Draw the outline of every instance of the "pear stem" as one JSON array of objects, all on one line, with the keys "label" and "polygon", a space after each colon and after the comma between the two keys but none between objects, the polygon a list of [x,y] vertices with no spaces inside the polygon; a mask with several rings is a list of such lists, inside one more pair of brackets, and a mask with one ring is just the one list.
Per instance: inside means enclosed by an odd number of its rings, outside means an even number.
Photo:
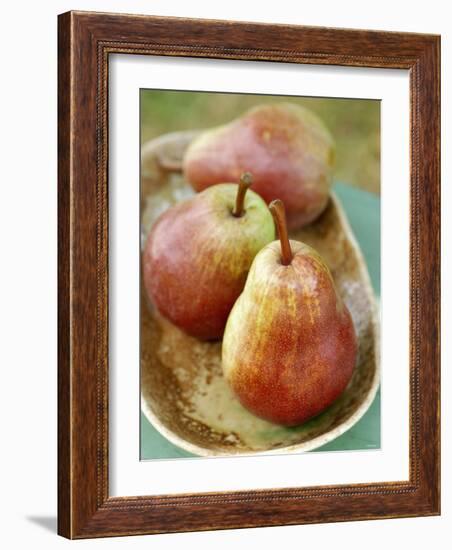
[{"label": "pear stem", "polygon": [[251,173],[247,172],[243,172],[240,178],[240,181],[238,185],[238,191],[237,191],[235,207],[232,213],[236,217],[241,217],[244,213],[244,206],[245,196],[247,191],[251,185],[253,180]]},{"label": "pear stem", "polygon": [[269,208],[273,216],[278,233],[281,245],[281,250],[282,264],[287,266],[291,264],[293,256],[288,235],[287,226],[284,203],[280,199],[276,199],[269,204]]}]

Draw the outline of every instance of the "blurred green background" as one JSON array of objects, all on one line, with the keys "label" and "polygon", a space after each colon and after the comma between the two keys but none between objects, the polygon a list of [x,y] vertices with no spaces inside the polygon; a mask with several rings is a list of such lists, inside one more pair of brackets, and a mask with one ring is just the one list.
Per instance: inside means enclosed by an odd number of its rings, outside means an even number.
[{"label": "blurred green background", "polygon": [[380,194],[380,101],[360,99],[340,99],[217,93],[150,90],[141,90],[141,143],[165,133],[184,130],[208,128],[224,124],[243,114],[248,109],[259,104],[271,104],[287,101],[309,108],[321,118],[335,138],[337,149],[335,179],[376,194]]}]

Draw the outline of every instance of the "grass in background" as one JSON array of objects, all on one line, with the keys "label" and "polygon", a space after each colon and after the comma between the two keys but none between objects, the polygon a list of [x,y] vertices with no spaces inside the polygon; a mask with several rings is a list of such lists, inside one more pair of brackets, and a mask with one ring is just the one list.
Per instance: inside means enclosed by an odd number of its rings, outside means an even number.
[{"label": "grass in background", "polygon": [[380,102],[376,100],[315,98],[300,97],[175,91],[141,90],[141,143],[165,133],[184,130],[209,128],[227,123],[239,116],[251,107],[260,104],[271,104],[286,101],[301,105],[313,111],[321,118],[335,138],[337,149],[335,179],[374,193],[380,194]]}]

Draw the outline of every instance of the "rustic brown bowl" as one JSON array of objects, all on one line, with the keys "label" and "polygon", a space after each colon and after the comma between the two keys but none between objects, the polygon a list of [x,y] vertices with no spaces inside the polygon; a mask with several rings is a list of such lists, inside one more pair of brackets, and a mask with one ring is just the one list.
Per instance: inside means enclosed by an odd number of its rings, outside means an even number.
[{"label": "rustic brown bowl", "polygon": [[[141,312],[141,406],[144,413],[155,428],[172,443],[192,453],[202,456],[219,456],[258,453],[288,453],[312,450],[331,441],[352,427],[363,415],[372,403],[379,385],[379,328],[375,301],[366,265],[339,200],[333,193],[327,208],[317,220],[307,227],[291,233],[290,237],[307,243],[317,249],[330,267],[337,287],[352,315],[359,342],[357,367],[346,390],[328,409],[315,418],[295,428],[287,428],[259,419],[242,407],[224,380],[221,367],[221,342],[205,343],[187,335],[160,316],[147,301],[143,293]],[[196,133],[184,132],[165,135],[144,145],[142,153],[142,242],[157,216],[172,204],[194,194],[180,174],[181,160],[184,150]]]}]

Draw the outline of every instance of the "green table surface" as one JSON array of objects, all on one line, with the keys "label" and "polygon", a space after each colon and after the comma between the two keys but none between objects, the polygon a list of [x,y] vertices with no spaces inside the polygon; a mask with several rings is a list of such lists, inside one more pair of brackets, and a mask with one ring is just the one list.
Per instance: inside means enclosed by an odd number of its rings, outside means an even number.
[{"label": "green table surface", "polygon": [[[352,228],[366,260],[373,287],[378,299],[380,295],[380,198],[376,195],[361,190],[341,183],[336,183],[333,189],[341,201],[345,210]],[[329,443],[310,452],[374,449],[380,448],[380,391],[378,391],[373,403],[365,414],[350,430]],[[196,456],[174,445],[158,432],[141,412],[140,432],[141,436],[141,459],[164,459],[190,457]]]}]

